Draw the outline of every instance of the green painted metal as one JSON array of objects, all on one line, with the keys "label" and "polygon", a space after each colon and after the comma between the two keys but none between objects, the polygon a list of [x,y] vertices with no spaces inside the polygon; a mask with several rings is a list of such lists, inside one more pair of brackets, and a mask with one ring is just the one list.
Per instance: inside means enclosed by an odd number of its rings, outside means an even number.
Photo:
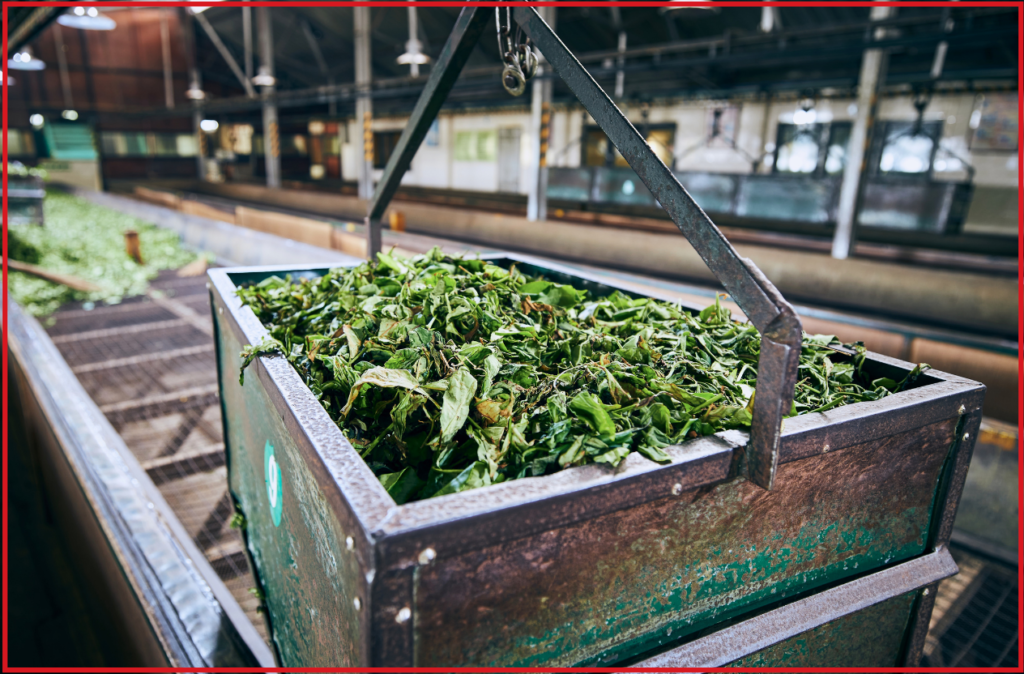
[{"label": "green painted metal", "polygon": [[[489,666],[603,665],[622,661],[753,610],[924,553],[929,531],[932,497],[946,458],[955,419],[924,429],[917,429],[868,446],[826,454],[780,466],[777,488],[769,493],[740,478],[661,501],[600,517],[545,535],[476,550],[441,566],[418,569],[416,589],[418,647],[416,664],[439,667],[456,661]],[[545,571],[540,576],[521,573],[524,565]],[[452,616],[473,617],[453,629]],[[885,487],[897,475],[902,488]]]},{"label": "green painted metal", "polygon": [[[229,465],[229,489],[245,517],[247,549],[260,582],[270,620],[273,643],[281,662],[289,666],[313,665],[354,666],[362,660],[361,637],[364,627],[355,604],[365,585],[357,558],[346,549],[346,536],[318,484],[318,479],[301,455],[257,375],[248,377],[242,386],[234,376],[241,364],[239,356],[242,346],[232,332],[218,323],[218,362],[222,374],[230,374],[221,380],[221,398]],[[269,456],[267,445],[272,445],[280,487],[276,509],[271,503],[268,472]],[[338,638],[324,638],[334,631]]]},{"label": "green painted metal", "polygon": [[831,667],[838,666],[863,668],[892,666],[899,658],[914,603],[921,591],[914,591],[893,598],[836,620],[730,663],[728,667],[745,668],[778,667]]}]

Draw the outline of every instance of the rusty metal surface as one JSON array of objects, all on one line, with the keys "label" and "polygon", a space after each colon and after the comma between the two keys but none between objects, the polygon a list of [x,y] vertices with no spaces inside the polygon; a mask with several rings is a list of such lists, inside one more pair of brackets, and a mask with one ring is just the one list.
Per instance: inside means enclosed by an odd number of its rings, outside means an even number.
[{"label": "rusty metal surface", "polygon": [[898,660],[907,622],[918,592],[910,592],[833,621],[728,664],[739,669],[746,667],[822,667],[835,666],[840,663],[845,667],[892,667]]},{"label": "rusty metal surface", "polygon": [[[672,448],[673,461],[663,467],[633,455],[616,470],[587,466],[397,507],[285,359],[261,356],[247,372],[245,387],[237,387],[238,352],[243,344],[259,344],[267,331],[233,294],[235,283],[285,271],[320,275],[324,266],[211,270],[210,275],[219,343],[233,343],[220,353],[222,395],[227,407],[253,382],[245,413],[226,411],[229,471],[240,474],[236,495],[266,511],[261,439],[236,440],[248,426],[271,429],[290,443],[289,471],[303,471],[318,487],[338,531],[352,537],[355,550],[347,551],[336,535],[330,551],[358,562],[358,573],[345,581],[357,586],[363,609],[357,624],[342,614],[334,618],[333,639],[358,641],[363,664],[558,664],[621,658],[676,638],[694,623],[714,624],[730,612],[747,610],[826,582],[927,552],[939,476],[951,450],[960,407],[980,409],[983,386],[936,371],[920,379],[921,386],[881,400],[790,419],[784,428],[778,476],[786,488],[766,493],[740,477],[739,468],[748,437],[734,430]],[[307,592],[325,581],[311,563],[281,586],[266,586],[273,620],[309,622],[297,611],[333,605],[334,599],[304,607],[288,601],[276,612],[273,592]],[[910,364],[869,354],[867,367],[887,376],[909,371]],[[289,515],[286,480],[284,520],[292,537],[311,536],[301,515]],[[295,651],[281,657],[284,664],[316,664],[298,641]],[[574,612],[604,624],[588,632],[584,622],[565,618]],[[250,545],[267,522],[251,519]],[[684,601],[683,586],[703,592],[695,602]],[[691,552],[681,549],[678,532],[691,536]],[[690,553],[691,567],[674,563]],[[669,537],[663,528],[675,524],[677,536]],[[410,620],[397,620],[403,608],[409,608]],[[907,486],[899,491],[885,488],[896,482]],[[565,561],[587,559],[584,568]],[[728,543],[743,540],[746,551]],[[715,572],[713,583],[699,577]],[[517,615],[532,606],[533,616]],[[617,609],[613,597],[626,597]],[[719,576],[719,567],[736,573]]]},{"label": "rusty metal surface", "polygon": [[[639,667],[718,667],[727,665],[768,666],[836,666],[892,666],[898,656],[904,630],[902,624],[890,624],[881,629],[872,627],[869,620],[853,631],[828,630],[829,623],[861,616],[875,616],[869,610],[900,598],[902,621],[905,625],[910,612],[910,603],[917,591],[957,572],[957,566],[947,549],[941,550],[864,576],[839,586],[802,598],[633,664]],[[805,643],[811,640],[831,639],[830,632],[839,636],[840,642],[830,644],[828,649],[813,648],[814,654],[829,656],[823,663],[811,661],[785,662],[786,651],[801,650],[807,655],[813,652]],[[881,637],[886,645],[884,652],[889,661],[877,662],[841,657],[841,653],[855,653],[861,649],[872,649],[871,641]],[[799,646],[799,637],[804,637],[805,646]],[[834,649],[839,647],[839,657]]]},{"label": "rusty metal surface", "polygon": [[[455,556],[444,546],[433,544],[436,560],[419,568],[415,593],[418,666],[439,666],[456,662],[476,665],[553,666],[606,663],[637,654],[741,612],[925,552],[935,489],[957,422],[952,420],[780,466],[777,489],[767,492],[738,477],[659,500]],[[465,525],[462,535],[474,539],[479,529]],[[585,570],[568,560],[586,560]]]},{"label": "rusty metal surface", "polygon": [[655,154],[644,138],[533,8],[522,6],[514,11],[516,21],[533,41],[672,220],[761,334],[762,338],[750,441],[747,448],[747,471],[751,480],[767,490],[772,488],[778,461],[782,419],[790,408],[796,383],[802,330],[800,321],[794,310],[752,261],[741,257],[707,215],[690,196],[674,174]]},{"label": "rusty metal surface", "polygon": [[918,666],[921,659],[935,602],[939,583],[933,583],[925,588],[918,597],[914,606],[906,632],[906,646],[903,653],[901,665],[906,666]]},{"label": "rusty metal surface", "polygon": [[[293,439],[301,434],[273,411],[275,406],[261,380],[250,371],[243,386],[238,384],[241,345],[232,332],[219,329],[218,362],[225,372],[235,374],[221,384],[225,437],[229,453],[229,487],[245,516],[247,544],[270,617],[273,643],[283,664],[287,666],[319,665],[350,666],[369,661],[366,613],[374,564],[364,538],[358,534],[354,518],[341,518],[328,496],[337,492],[323,488],[329,479]],[[270,499],[269,455],[273,455],[281,485],[275,488],[275,501],[280,504],[275,518]]]}]

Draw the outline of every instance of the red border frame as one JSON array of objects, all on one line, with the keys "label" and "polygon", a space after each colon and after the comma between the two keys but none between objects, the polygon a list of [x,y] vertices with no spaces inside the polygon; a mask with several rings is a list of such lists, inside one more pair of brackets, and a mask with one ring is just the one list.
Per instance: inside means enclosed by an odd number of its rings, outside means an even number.
[{"label": "red border frame", "polygon": [[[2,233],[3,319],[2,387],[3,517],[3,607],[2,672],[67,672],[71,673],[136,672],[168,673],[177,672],[316,672],[403,674],[410,671],[434,674],[450,673],[453,668],[411,667],[397,668],[340,668],[318,667],[286,668],[196,667],[183,668],[159,667],[97,668],[10,667],[8,663],[8,401],[8,334],[7,239],[8,219],[7,178],[8,142],[8,98],[3,94],[2,146],[3,164]],[[840,6],[845,7],[947,7],[950,3],[931,1],[827,1],[760,2],[741,0],[734,2],[673,2],[640,0],[635,2],[611,1],[548,0],[528,3],[534,6],[586,7],[595,5],[625,7],[685,6],[760,7]],[[810,673],[855,672],[885,674],[892,672],[1024,672],[1024,642],[1021,638],[1021,623],[1024,619],[1024,574],[1018,565],[1018,668],[849,668],[835,667],[813,668],[748,668],[743,672],[805,672]],[[342,6],[421,7],[494,6],[522,6],[522,1],[484,1],[360,0],[349,2],[287,2],[226,0],[215,4],[230,7],[253,6],[323,7]],[[486,668],[462,668],[458,671],[495,673],[516,672],[588,673],[643,672],[655,673],[682,672],[740,672],[735,668],[544,668],[540,667]],[[958,7],[1016,7],[1018,11],[1018,126],[1024,115],[1024,70],[1020,67],[1024,56],[1024,0],[1012,1],[958,1]],[[1018,140],[1018,262],[1024,255],[1024,145]],[[71,7],[83,4],[79,2],[8,1],[2,2],[3,52],[7,53],[8,6],[14,4],[20,7]],[[209,6],[213,3],[199,1],[187,2],[106,2],[101,0],[89,6],[150,8]],[[1018,419],[1024,419],[1024,346],[1018,334]],[[1020,466],[1024,453],[1024,439],[1018,434],[1018,512],[1024,511],[1024,472]],[[1024,318],[1024,268],[1018,263],[1018,322]],[[1024,521],[1018,517],[1018,559],[1024,556]],[[6,56],[2,65],[4,89],[9,81]],[[1024,323],[1018,323],[1019,334]]]}]

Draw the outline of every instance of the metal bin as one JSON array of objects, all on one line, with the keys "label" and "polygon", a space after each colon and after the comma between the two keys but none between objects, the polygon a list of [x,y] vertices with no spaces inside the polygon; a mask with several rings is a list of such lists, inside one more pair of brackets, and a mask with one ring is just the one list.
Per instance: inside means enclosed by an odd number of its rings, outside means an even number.
[{"label": "metal bin", "polygon": [[[917,663],[938,581],[957,569],[945,550],[981,416],[983,385],[930,369],[912,388],[883,399],[787,419],[782,430],[774,485],[769,491],[744,478],[748,435],[732,430],[667,449],[673,462],[661,466],[633,453],[616,469],[590,465],[398,506],[384,489],[286,360],[260,356],[238,385],[241,347],[261,342],[267,331],[233,293],[238,285],[285,273],[315,277],[326,271],[323,266],[214,269],[209,271],[230,488],[247,521],[247,547],[263,592],[278,657],[284,666],[562,666],[634,663],[703,666],[719,664],[888,666]],[[605,294],[616,284],[529,258],[509,255],[492,261]],[[913,366],[905,362],[869,353],[866,366],[874,376],[901,379]]]}]

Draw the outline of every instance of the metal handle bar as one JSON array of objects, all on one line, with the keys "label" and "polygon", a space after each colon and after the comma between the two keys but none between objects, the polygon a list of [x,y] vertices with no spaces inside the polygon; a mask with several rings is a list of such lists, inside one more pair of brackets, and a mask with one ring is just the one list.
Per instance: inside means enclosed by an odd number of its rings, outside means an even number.
[{"label": "metal handle bar", "polygon": [[[792,308],[773,285],[749,259],[742,258],[609,97],[534,9],[524,5],[514,10],[515,20],[591,115],[750,320],[762,336],[750,439],[746,454],[746,473],[750,480],[766,489],[772,489],[778,460],[783,417],[791,407],[795,387],[802,335],[801,323]],[[380,248],[380,219],[426,133],[483,30],[488,13],[469,6],[463,9],[376,189],[367,217],[368,254],[372,257]]]}]

